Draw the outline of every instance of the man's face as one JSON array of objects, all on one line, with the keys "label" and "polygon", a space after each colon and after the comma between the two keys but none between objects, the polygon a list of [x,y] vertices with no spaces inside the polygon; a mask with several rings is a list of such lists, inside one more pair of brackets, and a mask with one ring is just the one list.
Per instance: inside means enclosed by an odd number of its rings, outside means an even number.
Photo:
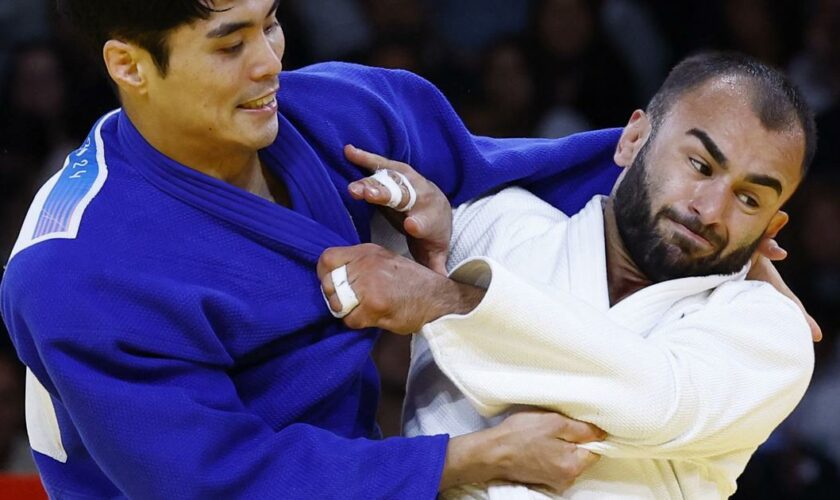
[{"label": "man's face", "polygon": [[274,0],[217,0],[211,4],[217,11],[206,20],[200,20],[174,30],[167,39],[170,52],[168,71],[163,77],[156,71],[147,71],[148,79],[147,99],[144,114],[160,135],[155,142],[167,145],[167,149],[228,152],[232,150],[253,151],[268,146],[276,137],[278,131],[276,94],[285,44],[283,33],[276,19],[276,4]]},{"label": "man's face", "polygon": [[726,78],[711,81],[681,97],[674,105],[653,135],[639,150],[614,195],[614,206],[618,230],[630,257],[647,277],[655,282],[691,276],[735,273],[745,265],[764,234],[779,229],[785,220],[779,209],[795,189],[800,179],[805,137],[800,129],[793,131],[767,131],[751,110],[748,86],[736,78]]}]

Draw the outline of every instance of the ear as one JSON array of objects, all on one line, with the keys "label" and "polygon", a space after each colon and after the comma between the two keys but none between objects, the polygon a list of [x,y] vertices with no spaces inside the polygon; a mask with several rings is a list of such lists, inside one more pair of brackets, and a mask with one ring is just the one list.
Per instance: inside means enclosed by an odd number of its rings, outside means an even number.
[{"label": "ear", "polygon": [[614,162],[619,166],[626,167],[631,165],[639,151],[649,138],[651,128],[651,124],[647,115],[641,110],[637,110],[633,112],[627,125],[623,130],[614,154]]},{"label": "ear", "polygon": [[765,232],[765,237],[771,238],[775,238],[783,227],[788,223],[789,219],[789,215],[785,212],[780,210],[772,217],[767,229]]},{"label": "ear", "polygon": [[133,44],[112,39],[106,42],[103,48],[103,56],[108,73],[111,78],[123,92],[134,93],[145,93],[147,81],[146,66],[142,60],[142,49]]}]

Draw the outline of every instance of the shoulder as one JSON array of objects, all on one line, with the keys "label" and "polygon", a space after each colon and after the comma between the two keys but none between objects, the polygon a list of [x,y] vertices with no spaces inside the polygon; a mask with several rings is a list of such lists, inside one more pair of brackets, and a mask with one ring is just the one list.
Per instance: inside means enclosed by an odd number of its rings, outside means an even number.
[{"label": "shoulder", "polygon": [[114,129],[114,111],[100,118],[80,147],[68,155],[62,168],[51,177],[41,188],[36,195],[28,211],[18,237],[9,258],[14,259],[17,254],[26,249],[51,239],[75,239],[90,204],[102,189],[109,175],[109,162],[106,158],[106,129]]},{"label": "shoulder", "polygon": [[548,220],[554,222],[560,222],[569,218],[566,215],[532,193],[520,187],[508,187],[498,191],[484,196],[458,206],[454,212],[456,223],[460,226],[467,225],[469,220],[479,217],[488,217],[510,221],[519,220],[523,217]]},{"label": "shoulder", "polygon": [[[567,216],[525,189],[517,187],[509,187],[500,191],[461,205],[453,211],[453,235],[451,249],[453,257],[449,262],[453,264],[470,256],[507,254],[513,249],[529,242],[538,242],[552,248],[562,244]],[[539,255],[551,254],[549,249]],[[548,239],[542,237],[551,234]]]},{"label": "shoulder", "polygon": [[283,113],[309,118],[316,113],[323,120],[363,119],[367,116],[374,116],[381,120],[427,108],[435,109],[447,101],[435,86],[420,76],[404,70],[393,70],[348,63],[331,62],[313,65],[281,74],[280,106]]},{"label": "shoulder", "polygon": [[432,84],[422,77],[409,71],[394,69],[388,69],[357,64],[338,62],[326,62],[312,65],[296,70],[286,72],[281,74],[281,83],[296,86],[301,84],[312,85],[319,85],[329,88],[350,88],[354,87],[363,89],[380,90],[393,89],[405,86],[413,86],[429,88],[435,88]]}]

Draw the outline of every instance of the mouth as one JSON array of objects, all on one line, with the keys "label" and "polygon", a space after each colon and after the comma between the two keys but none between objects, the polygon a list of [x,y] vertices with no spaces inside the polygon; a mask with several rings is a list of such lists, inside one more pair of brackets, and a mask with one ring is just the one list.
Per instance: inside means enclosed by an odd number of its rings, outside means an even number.
[{"label": "mouth", "polygon": [[694,246],[703,249],[712,250],[716,248],[714,244],[708,239],[677,220],[669,218],[668,219],[674,227],[678,237],[689,242]]},{"label": "mouth", "polygon": [[239,105],[238,108],[251,111],[255,111],[276,110],[277,106],[276,95],[277,88],[269,93],[261,97],[246,102]]}]

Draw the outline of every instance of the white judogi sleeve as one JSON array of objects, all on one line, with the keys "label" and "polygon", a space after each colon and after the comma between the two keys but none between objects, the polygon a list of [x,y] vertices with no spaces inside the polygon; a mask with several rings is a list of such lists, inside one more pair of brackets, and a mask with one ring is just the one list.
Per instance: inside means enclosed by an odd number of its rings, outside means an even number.
[{"label": "white judogi sleeve", "polygon": [[697,310],[656,326],[644,337],[622,325],[621,317],[599,309],[565,291],[535,286],[490,258],[466,260],[451,274],[454,279],[488,288],[482,303],[468,315],[449,315],[427,325],[423,330],[437,364],[483,416],[493,416],[516,404],[544,407],[602,427],[609,435],[608,441],[586,446],[606,456],[694,460],[740,450],[753,450],[790,413],[805,391],[813,368],[813,354],[808,326],[797,306],[764,283],[737,281],[720,284]]}]

